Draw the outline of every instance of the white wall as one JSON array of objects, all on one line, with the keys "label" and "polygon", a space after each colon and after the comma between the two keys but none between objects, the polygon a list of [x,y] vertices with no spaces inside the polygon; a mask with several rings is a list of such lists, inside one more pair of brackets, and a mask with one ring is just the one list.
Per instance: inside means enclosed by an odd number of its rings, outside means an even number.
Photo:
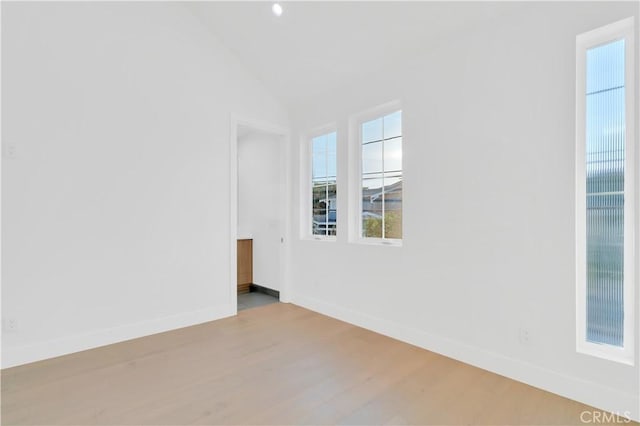
[{"label": "white wall", "polygon": [[[329,93],[295,112],[294,121],[299,134],[331,122],[338,122],[339,144],[339,206],[347,206],[347,116],[398,98],[403,102],[405,191],[404,200],[404,240],[402,248],[351,244],[347,239],[345,209],[338,211],[338,240],[332,243],[295,239],[291,248],[291,282],[295,282],[293,302],[555,392],[608,410],[629,411],[638,419],[638,356],[634,367],[575,353],[574,205],[575,81],[575,35],[635,14],[639,26],[638,3],[526,3],[508,19],[492,21],[443,41],[434,50],[417,52],[413,62],[397,64],[396,73],[363,75],[359,84]],[[529,343],[519,343],[519,328],[529,329]],[[299,201],[299,187],[292,188],[292,196]]]},{"label": "white wall", "polygon": [[284,150],[284,141],[282,136],[275,136],[258,132],[252,132],[238,139],[238,238],[249,237],[253,239],[253,283],[265,287],[279,291],[281,287],[282,252],[280,239],[283,235],[283,222],[286,193],[284,183],[285,174],[283,168]]},{"label": "white wall", "polygon": [[235,307],[230,289],[230,261],[229,204],[229,121],[232,114],[286,127],[286,112],[235,59],[182,5],[167,3],[2,3],[2,145],[16,146],[16,159],[2,158],[2,317],[16,320],[17,330],[2,336],[2,367],[9,366],[233,314]]}]

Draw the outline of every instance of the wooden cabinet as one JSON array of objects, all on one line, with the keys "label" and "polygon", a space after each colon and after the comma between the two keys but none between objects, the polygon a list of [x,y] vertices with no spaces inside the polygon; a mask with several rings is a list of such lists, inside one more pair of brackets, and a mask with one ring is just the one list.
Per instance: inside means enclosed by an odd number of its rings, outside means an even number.
[{"label": "wooden cabinet", "polygon": [[253,250],[253,243],[252,239],[241,239],[237,241],[237,293],[246,293],[250,291],[250,286],[253,280],[253,258],[252,254]]}]

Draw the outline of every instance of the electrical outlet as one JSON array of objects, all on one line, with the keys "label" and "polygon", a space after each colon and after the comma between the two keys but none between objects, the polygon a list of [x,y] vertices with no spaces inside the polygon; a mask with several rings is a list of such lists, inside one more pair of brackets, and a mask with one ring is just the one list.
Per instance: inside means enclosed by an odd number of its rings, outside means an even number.
[{"label": "electrical outlet", "polygon": [[530,333],[529,329],[525,327],[520,327],[519,330],[518,339],[520,344],[526,345],[529,344],[530,340]]},{"label": "electrical outlet", "polygon": [[15,318],[4,318],[2,321],[2,327],[3,331],[7,333],[11,333],[17,331],[17,322]]}]

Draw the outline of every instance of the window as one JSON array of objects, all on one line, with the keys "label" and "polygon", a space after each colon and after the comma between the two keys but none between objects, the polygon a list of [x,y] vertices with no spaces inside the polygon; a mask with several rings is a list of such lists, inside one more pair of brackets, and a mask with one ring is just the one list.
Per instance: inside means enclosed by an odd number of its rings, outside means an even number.
[{"label": "window", "polygon": [[634,214],[633,203],[634,187],[633,80],[634,76],[633,39],[633,20],[629,19],[577,36],[577,118],[576,209],[577,345],[579,351],[606,358],[629,363],[633,361],[632,327],[633,323],[633,266]]},{"label": "window", "polygon": [[402,202],[403,198],[402,143],[402,113],[399,109],[390,113],[365,121],[361,122],[359,132],[361,168],[361,193],[360,224],[361,238],[367,239],[390,240],[400,240],[402,236]]},{"label": "window", "polygon": [[311,141],[312,160],[311,217],[311,233],[315,236],[335,236],[337,229],[336,222],[337,216],[337,201],[336,172],[337,166],[336,143],[336,132],[332,132],[315,137]]}]

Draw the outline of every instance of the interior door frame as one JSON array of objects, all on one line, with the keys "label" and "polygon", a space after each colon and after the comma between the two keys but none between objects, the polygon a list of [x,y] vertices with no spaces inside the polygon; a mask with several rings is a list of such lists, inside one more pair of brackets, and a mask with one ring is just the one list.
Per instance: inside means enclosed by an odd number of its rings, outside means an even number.
[{"label": "interior door frame", "polygon": [[283,154],[280,166],[284,168],[283,221],[280,263],[279,267],[281,279],[280,301],[287,303],[291,301],[291,293],[289,275],[286,260],[289,256],[289,241],[291,233],[291,190],[290,133],[287,128],[231,114],[230,118],[229,139],[229,185],[230,189],[229,210],[230,228],[229,239],[230,267],[229,272],[230,276],[229,299],[236,315],[237,313],[237,265],[238,207],[238,127],[242,126],[282,138],[282,144]]}]

